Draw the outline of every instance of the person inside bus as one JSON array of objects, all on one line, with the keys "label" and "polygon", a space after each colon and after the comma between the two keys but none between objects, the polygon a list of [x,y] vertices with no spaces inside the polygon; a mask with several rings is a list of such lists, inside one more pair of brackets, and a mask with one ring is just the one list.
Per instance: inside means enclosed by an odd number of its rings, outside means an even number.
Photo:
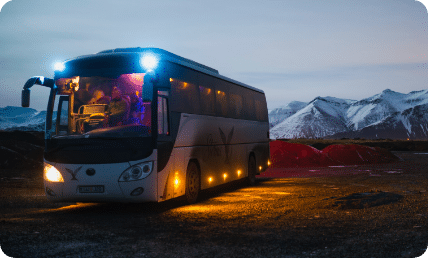
[{"label": "person inside bus", "polygon": [[106,96],[105,95],[103,90],[99,89],[97,89],[94,93],[93,97],[91,99],[89,102],[89,104],[104,104],[108,105],[110,103],[111,99],[110,97]]},{"label": "person inside bus", "polygon": [[129,102],[122,96],[122,93],[119,88],[113,86],[111,100],[108,106],[109,117],[109,121],[108,122],[110,127],[115,126],[119,126],[125,124],[129,116],[129,112],[130,108]]},{"label": "person inside bus", "polygon": [[138,95],[138,91],[137,91],[131,95],[130,98],[130,114],[129,123],[132,124],[141,124],[143,112],[143,104],[142,100]]},{"label": "person inside bus", "polygon": [[79,84],[75,89],[76,91],[74,94],[74,107],[73,112],[76,113],[77,113],[79,109],[82,105],[86,105],[90,100],[92,96],[91,97],[91,93],[87,90],[90,85],[91,84],[87,83],[82,85],[84,86],[79,88]]}]

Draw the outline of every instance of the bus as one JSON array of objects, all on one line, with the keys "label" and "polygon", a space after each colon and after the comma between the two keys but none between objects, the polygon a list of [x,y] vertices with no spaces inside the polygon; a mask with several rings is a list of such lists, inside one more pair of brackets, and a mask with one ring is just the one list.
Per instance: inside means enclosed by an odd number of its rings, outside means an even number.
[{"label": "bus", "polygon": [[159,202],[182,196],[190,203],[196,202],[200,191],[236,180],[246,180],[254,186],[256,174],[263,172],[269,165],[269,135],[268,114],[265,96],[263,91],[220,75],[217,70],[158,48],[124,48],[103,51],[96,54],[81,56],[55,64],[54,79],[37,76],[28,80],[22,91],[22,107],[28,107],[30,103],[30,88],[36,84],[51,88],[47,108],[45,131],[44,167],[43,173],[45,194],[49,200],[56,202]]}]

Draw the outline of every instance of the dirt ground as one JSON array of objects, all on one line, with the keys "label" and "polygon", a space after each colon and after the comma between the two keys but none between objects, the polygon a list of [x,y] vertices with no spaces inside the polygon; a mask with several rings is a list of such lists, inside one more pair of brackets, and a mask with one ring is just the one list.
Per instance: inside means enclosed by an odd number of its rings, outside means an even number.
[{"label": "dirt ground", "polygon": [[181,200],[172,200],[161,203],[148,203],[136,205],[117,204],[50,203],[44,198],[41,170],[0,170],[0,246],[6,254],[13,257],[389,257],[419,257],[427,250],[428,242],[428,154],[420,152],[395,152],[401,159],[400,163],[352,166],[336,168],[301,168],[301,172],[306,175],[317,171],[314,177],[258,178],[256,186],[250,187],[241,184],[232,184],[203,193],[199,202],[193,205],[187,205]]}]

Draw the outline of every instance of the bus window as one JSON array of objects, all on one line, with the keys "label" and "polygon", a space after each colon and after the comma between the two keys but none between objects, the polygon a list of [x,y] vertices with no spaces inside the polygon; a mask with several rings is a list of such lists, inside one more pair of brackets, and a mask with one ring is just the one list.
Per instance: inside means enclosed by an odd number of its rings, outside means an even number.
[{"label": "bus window", "polygon": [[217,112],[219,116],[221,116],[226,117],[228,114],[228,106],[226,93],[223,91],[217,90],[216,93],[216,100]]},{"label": "bus window", "polygon": [[199,86],[200,101],[202,114],[212,115],[215,114],[215,102],[214,91],[210,88],[202,86]]},{"label": "bus window", "polygon": [[173,101],[174,99],[173,105],[174,111],[186,113],[198,113],[200,109],[199,102],[199,95],[195,84],[190,83],[171,78],[170,81],[171,81],[172,95]]},{"label": "bus window", "polygon": [[258,121],[268,121],[266,105],[266,103],[260,94],[255,94],[255,103],[256,113],[256,117]]},{"label": "bus window", "polygon": [[242,114],[242,109],[243,105],[242,96],[236,94],[230,93],[229,97],[230,103],[229,101],[230,115],[234,118],[241,118]]},{"label": "bus window", "polygon": [[163,96],[158,96],[158,134],[162,134],[169,135],[168,112],[168,109],[167,98]]},{"label": "bus window", "polygon": [[252,92],[248,91],[247,91],[244,96],[244,113],[243,115],[244,119],[253,120],[257,119],[256,118],[256,116],[254,106],[254,101]]},{"label": "bus window", "polygon": [[58,105],[57,110],[57,120],[56,131],[56,135],[66,135],[68,132],[68,110],[69,100],[69,96],[60,96]]}]

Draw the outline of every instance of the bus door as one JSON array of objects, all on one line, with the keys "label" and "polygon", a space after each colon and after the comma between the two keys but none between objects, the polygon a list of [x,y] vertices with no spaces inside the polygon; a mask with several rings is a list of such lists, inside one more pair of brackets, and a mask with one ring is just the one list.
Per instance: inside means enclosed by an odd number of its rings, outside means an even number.
[{"label": "bus door", "polygon": [[58,105],[56,123],[56,135],[65,135],[69,133],[72,129],[73,128],[69,128],[70,124],[69,122],[71,118],[68,111],[69,111],[69,96],[60,96]]},{"label": "bus door", "polygon": [[181,179],[183,173],[178,170],[176,158],[173,153],[173,148],[174,142],[171,134],[169,106],[169,90],[158,90],[157,99],[157,130],[158,136],[157,140],[158,166],[158,188],[163,200],[173,198],[183,194],[179,186],[181,182],[185,181]]}]

